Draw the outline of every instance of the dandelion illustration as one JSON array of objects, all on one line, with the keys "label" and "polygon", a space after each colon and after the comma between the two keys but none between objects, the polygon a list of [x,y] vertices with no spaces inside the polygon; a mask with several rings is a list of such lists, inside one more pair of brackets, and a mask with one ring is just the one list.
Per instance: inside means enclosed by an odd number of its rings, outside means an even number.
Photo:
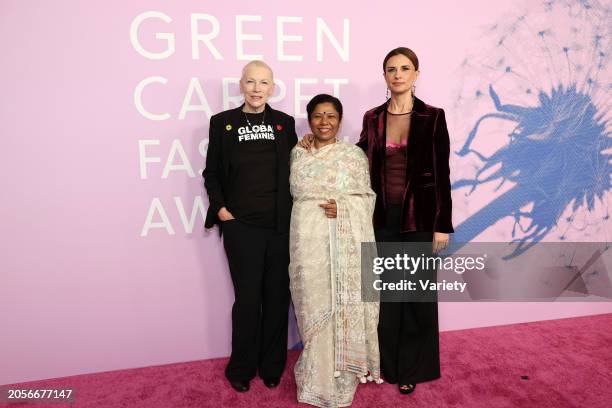
[{"label": "dandelion illustration", "polygon": [[[486,44],[484,53],[467,57],[462,67],[462,86],[456,101],[455,110],[462,119],[466,135],[456,150],[453,169],[458,169],[459,178],[453,183],[454,197],[459,198],[470,211],[456,228],[455,242],[468,242],[510,216],[513,224],[502,223],[511,241],[519,243],[513,255],[518,255],[554,232],[553,239],[608,240],[611,231],[608,223],[612,184],[612,139],[610,129],[610,71],[608,66],[610,49],[610,9],[597,2],[569,0],[531,4],[529,9],[517,16],[508,17],[488,28],[482,40]],[[469,199],[482,188],[494,199],[479,207]]]}]

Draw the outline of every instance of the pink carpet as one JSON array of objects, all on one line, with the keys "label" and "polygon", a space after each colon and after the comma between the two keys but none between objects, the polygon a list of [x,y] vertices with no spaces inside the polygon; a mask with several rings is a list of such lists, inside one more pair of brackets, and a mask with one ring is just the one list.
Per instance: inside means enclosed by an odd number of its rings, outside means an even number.
[{"label": "pink carpet", "polygon": [[[394,385],[370,383],[358,388],[353,407],[520,407],[612,407],[612,314],[449,332],[441,333],[442,379],[419,385],[413,395],[401,396]],[[19,384],[19,388],[75,388],[76,401],[71,404],[20,403],[1,406],[66,407],[119,407],[140,408],[195,407],[267,407],[282,408],[308,405],[296,404],[296,391],[292,370],[299,353],[292,350],[281,386],[269,391],[258,378],[251,382],[251,392],[239,394],[232,390],[222,374],[227,359],[219,359],[77,376]]]}]

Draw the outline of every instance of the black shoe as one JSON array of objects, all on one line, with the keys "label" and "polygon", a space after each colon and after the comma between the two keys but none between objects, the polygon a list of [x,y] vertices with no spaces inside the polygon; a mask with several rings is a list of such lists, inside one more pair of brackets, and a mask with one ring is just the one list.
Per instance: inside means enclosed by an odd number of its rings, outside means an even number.
[{"label": "black shoe", "polygon": [[244,392],[249,391],[250,387],[250,382],[246,380],[233,380],[235,381],[230,381],[232,388],[238,392]]},{"label": "black shoe", "polygon": [[269,378],[263,380],[265,386],[269,388],[273,388],[277,387],[280,383],[280,378]]},{"label": "black shoe", "polygon": [[398,384],[399,392],[402,394],[406,395],[411,393],[414,392],[415,388],[416,388],[416,384]]}]

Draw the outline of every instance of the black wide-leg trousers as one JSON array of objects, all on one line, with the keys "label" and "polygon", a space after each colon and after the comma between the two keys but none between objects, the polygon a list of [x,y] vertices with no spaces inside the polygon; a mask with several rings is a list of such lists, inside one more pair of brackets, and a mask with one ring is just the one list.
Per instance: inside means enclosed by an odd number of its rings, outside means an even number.
[{"label": "black wide-leg trousers", "polygon": [[241,380],[252,380],[259,370],[259,376],[265,379],[281,377],[286,363],[288,332],[288,313],[290,298],[288,269],[289,261],[288,233],[279,233],[272,229],[249,225],[237,220],[223,222],[223,240],[233,284],[235,299],[232,310],[232,350],[225,374],[230,381]]},{"label": "black wide-leg trousers", "polygon": [[[382,375],[388,383],[413,384],[434,380],[440,378],[439,335],[437,302],[380,302],[380,308],[378,332]],[[416,232],[400,233],[399,229],[400,221],[400,208],[389,208],[387,212],[387,224],[385,228],[377,229],[375,233],[377,242],[431,242],[433,238],[433,232]]]}]

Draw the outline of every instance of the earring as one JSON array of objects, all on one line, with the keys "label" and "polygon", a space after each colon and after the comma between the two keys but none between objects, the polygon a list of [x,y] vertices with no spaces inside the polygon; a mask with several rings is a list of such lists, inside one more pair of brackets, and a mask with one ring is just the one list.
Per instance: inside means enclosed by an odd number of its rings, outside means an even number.
[{"label": "earring", "polygon": [[412,89],[412,96],[414,99],[416,90],[416,85],[413,84]]},{"label": "earring", "polygon": [[384,99],[388,100],[389,98],[389,90],[387,87],[386,92],[386,98]]}]

